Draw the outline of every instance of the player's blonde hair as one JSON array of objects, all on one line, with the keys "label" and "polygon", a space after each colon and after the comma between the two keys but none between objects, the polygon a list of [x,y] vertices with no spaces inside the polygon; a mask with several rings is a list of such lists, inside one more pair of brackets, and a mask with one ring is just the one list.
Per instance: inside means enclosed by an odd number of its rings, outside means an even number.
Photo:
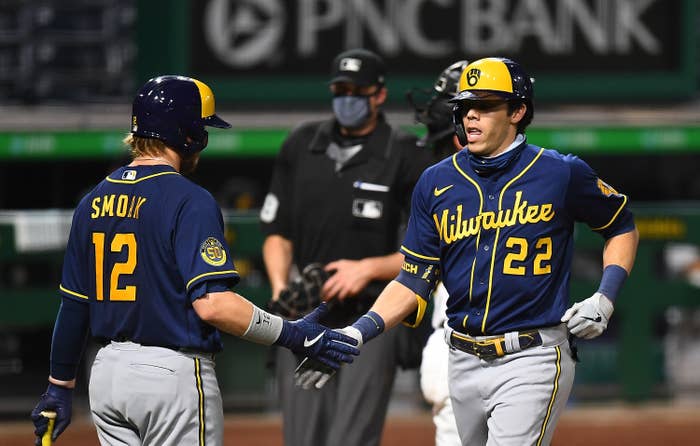
[{"label": "player's blonde hair", "polygon": [[128,146],[132,159],[143,156],[158,156],[165,153],[166,144],[158,139],[152,138],[146,138],[135,136],[130,132],[123,140],[124,144]]}]

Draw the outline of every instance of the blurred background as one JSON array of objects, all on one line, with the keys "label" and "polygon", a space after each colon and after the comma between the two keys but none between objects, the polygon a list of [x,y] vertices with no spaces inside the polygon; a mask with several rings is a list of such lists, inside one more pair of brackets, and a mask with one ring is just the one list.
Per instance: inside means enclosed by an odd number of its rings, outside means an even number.
[{"label": "blurred background", "polygon": [[[228,241],[243,279],[238,291],[263,306],[270,293],[260,254],[262,240],[256,218],[271,175],[273,158],[288,131],[303,120],[330,117],[330,96],[327,85],[332,58],[341,50],[363,46],[383,55],[388,65],[389,102],[385,108],[390,122],[421,134],[405,95],[410,88],[431,88],[438,74],[453,61],[498,55],[519,60],[535,79],[535,117],[527,136],[532,143],[583,157],[611,186],[630,196],[641,237],[636,267],[619,300],[609,330],[598,339],[579,343],[579,365],[570,405],[592,402],[700,402],[700,47],[700,7],[696,0],[191,0],[1,0],[0,5],[0,418],[25,418],[46,386],[51,331],[60,299],[57,290],[72,211],[82,194],[128,159],[121,140],[129,129],[131,99],[139,85],[159,74],[184,74],[209,83],[216,95],[218,113],[235,126],[230,132],[214,129],[193,180],[210,190],[225,211]],[[225,352],[217,356],[217,370],[227,412],[275,412],[277,402],[266,348],[225,337]],[[601,239],[581,227],[572,277],[572,299],[581,300],[596,290],[600,275]],[[430,409],[422,403],[415,370],[400,373],[392,408]],[[86,375],[94,349],[91,344],[78,380],[76,407],[86,407]]]}]

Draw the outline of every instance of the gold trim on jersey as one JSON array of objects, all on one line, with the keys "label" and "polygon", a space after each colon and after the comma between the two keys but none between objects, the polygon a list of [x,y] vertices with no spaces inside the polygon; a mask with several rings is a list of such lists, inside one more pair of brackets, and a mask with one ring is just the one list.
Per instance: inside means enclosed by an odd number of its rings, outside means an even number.
[{"label": "gold trim on jersey", "polygon": [[[482,333],[485,333],[485,328],[490,306],[490,300],[492,292],[494,270],[496,254],[500,232],[500,227],[496,229],[496,234],[494,240],[491,259],[488,288],[486,303],[481,329]],[[544,151],[544,148],[540,148],[539,152],[535,156],[531,162],[517,175],[508,182],[502,189],[499,196],[498,209],[502,210],[503,199],[505,192],[511,185],[525,174],[535,163],[540,157]]]},{"label": "gold trim on jersey", "polygon": [[[457,156],[459,151],[452,156],[452,165],[454,165],[458,172],[471,183],[479,194],[479,215],[484,211],[484,194],[482,193],[478,183],[471,178],[457,163]],[[481,229],[476,236],[476,246],[474,250],[474,260],[472,260],[472,269],[469,278],[469,302],[472,302],[472,291],[474,288],[474,269],[476,269],[476,256],[479,251],[479,243],[481,240]],[[467,328],[467,319],[465,316],[463,323],[464,328]]]},{"label": "gold trim on jersey", "polygon": [[553,390],[550,399],[545,418],[542,425],[540,434],[536,445],[540,446],[545,436],[546,429],[551,416],[553,407],[555,402],[559,387],[559,381],[561,374],[561,351],[559,346],[555,347],[557,353],[556,368],[556,372],[553,384]]},{"label": "gold trim on jersey", "polygon": [[599,231],[605,229],[611,225],[625,206],[627,204],[628,198],[626,195],[622,195],[624,198],[623,202],[611,219],[608,223],[600,227],[594,228],[591,229],[594,231]]},{"label": "gold trim on jersey", "polygon": [[425,256],[417,253],[407,248],[403,245],[402,245],[400,249],[413,256],[417,257],[421,259],[435,261],[439,261],[440,259],[439,257],[435,257]]},{"label": "gold trim on jersey", "polygon": [[204,393],[201,374],[201,366],[199,358],[194,358],[195,370],[195,376],[196,384],[198,395],[198,419],[199,423],[198,436],[198,442],[199,446],[205,446],[205,434],[204,397]]},{"label": "gold trim on jersey", "polygon": [[89,297],[85,295],[72,291],[66,288],[61,284],[60,283],[59,288],[60,290],[68,294],[87,300],[89,299]]},{"label": "gold trim on jersey", "polygon": [[[477,182],[474,180],[461,169],[457,162],[457,156],[459,152],[458,152],[453,155],[452,160],[455,169],[471,183],[477,190],[479,197],[479,215],[483,212],[484,201],[482,192]],[[469,292],[469,301],[471,302],[476,261],[480,240],[481,230],[479,230],[475,244],[475,252],[470,275]],[[463,327],[466,328],[466,324],[467,318],[465,317],[463,321]]]},{"label": "gold trim on jersey", "polygon": [[[406,326],[411,328],[415,328],[419,326],[426,312],[428,302],[418,294],[415,295],[417,302],[417,309],[403,320],[402,319],[402,324]],[[411,319],[413,315],[415,318]]]},{"label": "gold trim on jersey", "polygon": [[238,274],[237,270],[227,270],[223,271],[219,271],[204,273],[196,276],[189,281],[188,281],[186,285],[186,289],[188,290],[191,284],[195,281],[203,277],[205,277],[215,275],[221,275],[233,273]]},{"label": "gold trim on jersey", "polygon": [[132,180],[124,180],[118,179],[120,180],[109,178],[111,177],[106,177],[106,181],[113,183],[122,184],[135,184],[139,182],[159,176],[172,174],[181,175],[177,172],[171,171],[167,171],[165,172],[161,172],[146,176],[138,179]]}]

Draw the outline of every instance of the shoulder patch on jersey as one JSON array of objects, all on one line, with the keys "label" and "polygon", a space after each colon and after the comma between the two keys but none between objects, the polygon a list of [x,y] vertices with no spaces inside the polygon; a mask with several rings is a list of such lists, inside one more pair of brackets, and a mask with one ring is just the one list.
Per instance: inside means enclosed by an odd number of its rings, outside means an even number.
[{"label": "shoulder patch on jersey", "polygon": [[603,180],[599,179],[597,181],[597,186],[601,192],[603,194],[607,196],[614,195],[619,195],[619,193],[611,186],[606,183]]},{"label": "shoulder patch on jersey", "polygon": [[224,264],[226,260],[226,252],[221,242],[217,239],[213,237],[209,237],[200,245],[200,254],[203,260],[208,264],[214,266],[220,266]]},{"label": "shoulder patch on jersey", "polygon": [[279,210],[279,199],[273,193],[268,193],[265,198],[260,214],[260,219],[265,223],[270,223],[276,219],[278,208]]}]

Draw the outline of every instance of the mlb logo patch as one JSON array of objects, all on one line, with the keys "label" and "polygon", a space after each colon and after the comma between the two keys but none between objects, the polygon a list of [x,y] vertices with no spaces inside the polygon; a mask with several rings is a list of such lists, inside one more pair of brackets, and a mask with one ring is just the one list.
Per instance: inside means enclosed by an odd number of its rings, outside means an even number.
[{"label": "mlb logo patch", "polygon": [[360,59],[354,58],[344,58],[340,60],[339,67],[340,71],[350,71],[359,72],[361,68],[362,62]]},{"label": "mlb logo patch", "polygon": [[352,212],[353,216],[362,218],[375,219],[381,219],[383,212],[383,205],[381,201],[366,199],[358,199],[353,200],[353,205]]},{"label": "mlb logo patch", "polygon": [[134,170],[127,170],[123,172],[121,178],[123,180],[135,180],[137,175],[137,172]]}]

